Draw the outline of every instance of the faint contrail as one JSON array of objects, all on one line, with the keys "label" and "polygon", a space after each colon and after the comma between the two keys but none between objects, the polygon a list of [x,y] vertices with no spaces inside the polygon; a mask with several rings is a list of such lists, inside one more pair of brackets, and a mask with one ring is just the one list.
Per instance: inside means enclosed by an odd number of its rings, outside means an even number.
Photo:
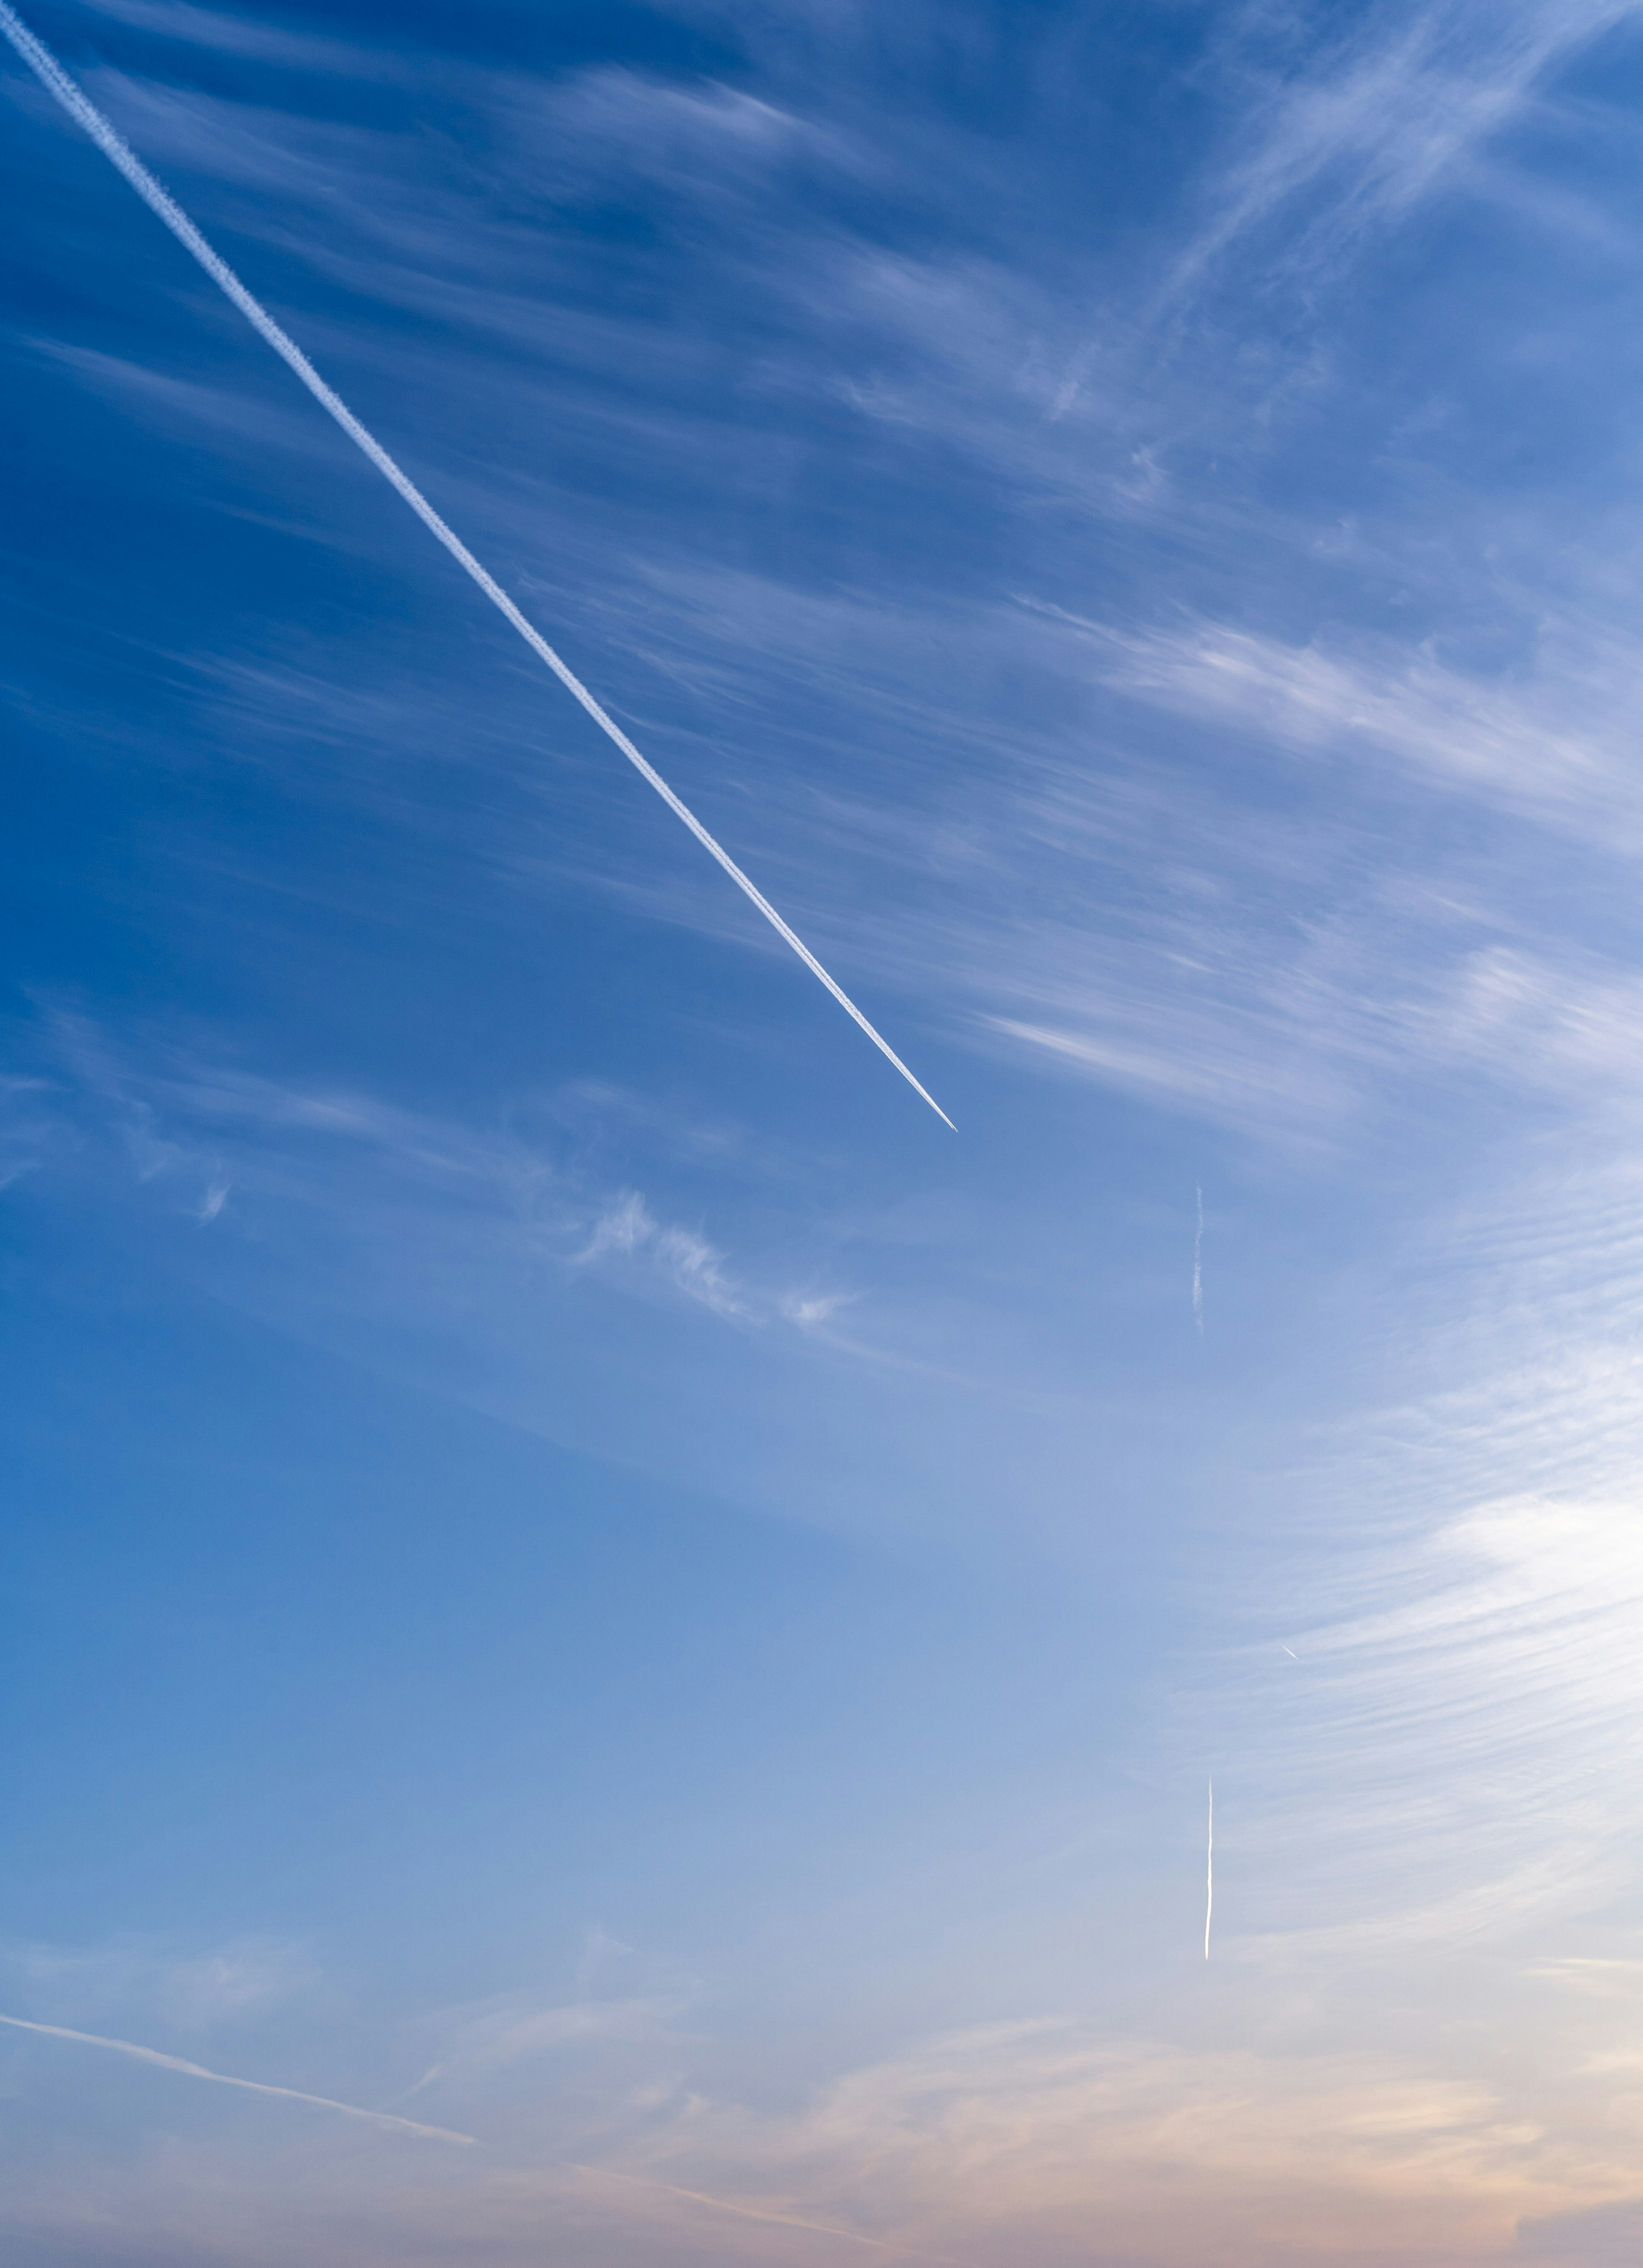
[{"label": "faint contrail", "polygon": [[1192,1286],[1192,1305],[1195,1322],[1200,1338],[1204,1332],[1201,1262],[1204,1231],[1204,1213],[1201,1184],[1197,1186],[1197,1223],[1194,1248]]},{"label": "faint contrail", "polygon": [[518,632],[896,1069],[950,1128],[954,1123],[806,946],[431,506],[405,473],[320,376],[302,351],[260,304],[52,55],[4,0],[0,0],[0,31],[65,110],[83,128],[138,194],[394,488]]},{"label": "faint contrail", "polygon": [[967,2268],[967,2264],[953,2260],[950,2256],[938,2255],[840,2227],[748,2206],[645,2176],[620,2172],[615,2169],[568,2162],[571,2170],[645,2186],[723,2212],[756,2221],[823,2234],[881,2251],[943,2264],[943,2268]]},{"label": "faint contrail", "polygon": [[443,2074],[445,2068],[444,2063],[437,2063],[431,2066],[410,2087],[399,2095],[389,2100],[394,2102],[402,2102],[419,2093]]},{"label": "faint contrail", "polygon": [[219,2084],[324,2108],[376,2124],[463,2145],[474,2145],[476,2138],[279,2086],[222,2074],[179,2058],[135,2043],[1,2014],[0,2024],[48,2036],[116,2051],[164,2069]]},{"label": "faint contrail", "polygon": [[1211,1926],[1212,1912],[1213,1884],[1212,1856],[1213,1852],[1213,1801],[1212,1779],[1209,1785],[1208,1842],[1206,1866],[1206,1911],[1205,1938],[1205,1958],[1207,1962],[1210,1957]]}]

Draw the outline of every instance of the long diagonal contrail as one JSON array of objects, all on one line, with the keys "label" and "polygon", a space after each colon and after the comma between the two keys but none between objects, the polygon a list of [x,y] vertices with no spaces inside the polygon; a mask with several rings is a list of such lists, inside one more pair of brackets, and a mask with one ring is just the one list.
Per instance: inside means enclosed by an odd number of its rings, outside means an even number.
[{"label": "long diagonal contrail", "polygon": [[320,376],[303,352],[255,298],[53,55],[4,0],[0,0],[0,32],[54,96],[407,504],[636,769],[722,867],[873,1043],[947,1124],[954,1123],[812,953],[438,513],[401,468]]},{"label": "long diagonal contrail", "polygon": [[473,2146],[476,2138],[287,2088],[223,2074],[179,2058],[135,2043],[2,2014],[0,2024],[45,2036],[86,2044],[121,2053],[160,2068],[218,2084],[324,2108],[366,2122],[427,2138]]}]

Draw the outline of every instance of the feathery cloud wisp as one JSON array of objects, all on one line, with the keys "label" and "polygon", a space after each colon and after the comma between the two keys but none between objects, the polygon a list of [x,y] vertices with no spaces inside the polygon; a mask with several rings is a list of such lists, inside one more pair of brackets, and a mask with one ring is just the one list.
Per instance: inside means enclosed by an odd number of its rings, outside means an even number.
[{"label": "feathery cloud wisp", "polygon": [[1327,264],[1375,226],[1398,222],[1512,118],[1557,63],[1638,13],[1636,0],[1531,0],[1515,6],[1480,6],[1473,0],[1397,11],[1360,11],[1319,64],[1260,99],[1247,89],[1245,106],[1260,122],[1245,153],[1217,185],[1219,210],[1183,255],[1169,284],[1175,295],[1199,283],[1227,248],[1310,193],[1317,209],[1293,233],[1287,261],[1296,269]]}]

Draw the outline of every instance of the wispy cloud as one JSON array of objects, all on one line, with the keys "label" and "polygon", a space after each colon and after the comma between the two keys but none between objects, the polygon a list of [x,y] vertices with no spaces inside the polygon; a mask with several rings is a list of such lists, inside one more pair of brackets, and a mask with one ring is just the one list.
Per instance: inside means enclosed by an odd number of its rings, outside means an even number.
[{"label": "wispy cloud", "polygon": [[1402,220],[1475,150],[1508,124],[1536,86],[1563,60],[1639,13],[1635,0],[1505,0],[1499,6],[1468,0],[1428,0],[1428,4],[1384,6],[1363,11],[1320,53],[1308,42],[1300,60],[1284,56],[1284,33],[1293,27],[1261,7],[1235,20],[1225,51],[1249,119],[1240,150],[1216,186],[1218,210],[1182,257],[1171,278],[1176,292],[1198,281],[1231,245],[1305,199],[1306,206],[1278,257],[1293,269],[1335,261],[1371,230]]},{"label": "wispy cloud", "polygon": [[[752,1313],[749,1304],[726,1276],[721,1255],[698,1233],[678,1226],[660,1226],[652,1217],[641,1195],[628,1191],[598,1219],[586,1246],[574,1256],[573,1265],[585,1266],[612,1256],[629,1258],[645,1251],[682,1292],[726,1319],[747,1317]],[[779,1312],[789,1313],[787,1303],[780,1302]]]},{"label": "wispy cloud", "polygon": [[510,2104],[510,2091],[534,2095],[542,2070],[586,2070],[589,2057],[624,2057],[677,2058],[686,2042],[678,2022],[689,2006],[690,1993],[679,1992],[643,1997],[586,1998],[554,2006],[509,1996],[424,2017],[417,2025],[418,2035],[438,2041],[437,2058],[408,2092],[413,2095],[435,2088],[446,2101],[473,2102],[477,2089],[492,2106]]},{"label": "wispy cloud", "polygon": [[1232,2264],[1249,2259],[1370,2261],[1407,2249],[1413,2258],[1505,2257],[1521,2216],[1626,2196],[1633,2181],[1617,2134],[1607,2161],[1525,2136],[1517,2104],[1485,2086],[1445,2081],[1372,2058],[1173,2050],[1160,2043],[1102,2039],[1076,2023],[1008,2024],[934,2041],[903,2058],[851,2074],[793,2117],[760,2117],[726,2106],[705,2109],[617,2164],[713,2192],[763,2200],[769,2215],[837,2220],[839,2200],[851,2198],[883,2241],[953,2252],[970,2262],[1094,2257]]},{"label": "wispy cloud", "polygon": [[[304,1199],[325,1210],[336,1201],[335,1169],[352,1152],[375,1160],[433,1204],[454,1204],[491,1236],[509,1226],[536,1251],[568,1270],[591,1270],[644,1292],[666,1287],[728,1322],[815,1322],[838,1300],[807,1307],[804,1296],[743,1285],[731,1274],[724,1253],[697,1229],[658,1219],[638,1191],[600,1196],[571,1148],[500,1129],[489,1133],[409,1111],[357,1090],[270,1079],[242,1070],[173,1057],[167,1069],[139,1064],[85,1020],[60,1014],[50,1020],[57,1054],[85,1101],[107,1116],[127,1150],[135,1178],[162,1194],[176,1189],[197,1222],[217,1221],[235,1187],[247,1206]],[[45,1082],[16,1082],[30,1093]]]},{"label": "wispy cloud", "polygon": [[313,1988],[319,1973],[306,1947],[264,1938],[240,1938],[206,1951],[182,1951],[130,1937],[89,1948],[26,1942],[0,1942],[0,1967],[18,1993],[48,1995],[54,2009],[89,2021],[155,2019],[183,2030],[202,2031],[272,2010]]},{"label": "wispy cloud", "polygon": [[1632,785],[1621,757],[1625,675],[1610,666],[1601,676],[1614,682],[1615,707],[1607,718],[1593,718],[1593,656],[1548,682],[1489,683],[1447,666],[1429,652],[1390,647],[1352,657],[1317,645],[1297,648],[1229,625],[1203,622],[1181,630],[1104,634],[1086,626],[1109,650],[1108,681],[1127,693],[1187,716],[1219,719],[1256,740],[1300,753],[1326,753],[1362,762],[1389,757],[1430,778],[1532,809],[1567,812],[1588,828],[1638,822]]}]

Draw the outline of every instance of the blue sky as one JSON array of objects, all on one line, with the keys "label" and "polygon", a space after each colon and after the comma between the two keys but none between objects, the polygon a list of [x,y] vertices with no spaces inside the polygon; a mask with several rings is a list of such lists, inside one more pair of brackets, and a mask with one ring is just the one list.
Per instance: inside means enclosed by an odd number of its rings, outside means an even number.
[{"label": "blue sky", "polygon": [[[6,49],[7,773],[0,1135],[8,1525],[0,1985],[0,2033],[9,2259],[406,2268],[940,2257],[982,2268],[1618,2263],[1639,2245],[1643,1535],[1638,705],[1643,10],[1623,0],[1370,5],[299,5],[39,4],[26,20],[887,1036],[957,1125],[933,1118]],[[460,2144],[207,2080],[64,2032],[475,2138]],[[1206,1781],[1216,1781],[1216,1933],[1203,1961]]]}]

